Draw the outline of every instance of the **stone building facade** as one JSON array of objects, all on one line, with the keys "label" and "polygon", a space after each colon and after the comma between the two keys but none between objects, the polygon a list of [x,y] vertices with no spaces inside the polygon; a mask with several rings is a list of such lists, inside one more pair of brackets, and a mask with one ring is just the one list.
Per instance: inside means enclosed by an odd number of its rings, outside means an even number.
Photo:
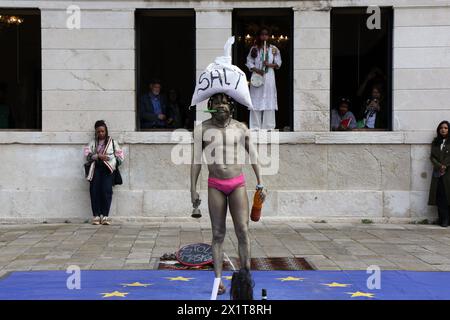
[{"label": "stone building facade", "polygon": [[[191,209],[189,187],[189,165],[173,165],[170,155],[174,144],[170,132],[142,132],[136,130],[135,10],[149,8],[194,8],[196,20],[196,68],[199,73],[222,51],[224,39],[232,35],[232,8],[273,7],[293,9],[294,58],[293,132],[280,132],[280,162],[278,175],[264,177],[270,194],[264,210],[265,216],[292,217],[319,220],[342,219],[403,220],[435,219],[435,208],[426,206],[432,167],[429,160],[430,143],[439,121],[450,117],[450,0],[419,0],[241,1],[56,1],[0,1],[0,8],[39,8],[41,13],[42,57],[42,129],[38,131],[0,130],[0,147],[2,162],[0,169],[0,218],[1,222],[83,220],[91,217],[88,184],[84,179],[82,146],[92,138],[95,119],[106,119],[114,136],[124,148],[127,159],[122,168],[124,184],[115,188],[111,217],[127,220],[167,217],[189,217]],[[369,6],[367,5],[393,6],[393,130],[384,132],[330,132],[330,10],[334,7]],[[82,11],[82,28],[77,30],[66,29],[66,8],[72,4],[79,5]],[[203,169],[201,180],[202,199],[206,199],[206,175]],[[255,183],[250,168],[246,168],[249,187]],[[204,200],[201,208],[206,215],[207,206]],[[199,111],[197,120],[206,116]]]}]

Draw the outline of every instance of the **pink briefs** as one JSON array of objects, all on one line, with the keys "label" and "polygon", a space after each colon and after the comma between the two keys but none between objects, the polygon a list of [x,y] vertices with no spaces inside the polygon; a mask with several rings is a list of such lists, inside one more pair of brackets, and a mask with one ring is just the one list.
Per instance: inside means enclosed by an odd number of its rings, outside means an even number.
[{"label": "pink briefs", "polygon": [[222,179],[211,177],[208,178],[208,187],[214,188],[222,192],[226,195],[228,196],[230,194],[237,188],[245,185],[245,178],[243,173],[241,173],[241,175],[231,178],[227,179]]}]

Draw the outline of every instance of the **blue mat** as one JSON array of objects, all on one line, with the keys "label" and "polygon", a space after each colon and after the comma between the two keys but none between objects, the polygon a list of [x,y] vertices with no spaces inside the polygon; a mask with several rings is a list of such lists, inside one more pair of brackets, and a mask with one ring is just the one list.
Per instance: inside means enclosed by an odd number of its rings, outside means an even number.
[{"label": "blue mat", "polygon": [[[13,272],[0,279],[0,300],[42,300],[53,299],[62,300],[71,299],[94,300],[122,300],[126,299],[137,300],[209,300],[214,278],[213,272],[207,271],[136,270],[100,271],[81,271],[81,289],[67,289],[66,282],[70,275],[63,271],[45,271]],[[267,289],[269,300],[397,300],[435,299],[450,300],[450,272],[381,271],[381,289],[368,289],[366,285],[368,274],[364,271],[252,271],[255,282],[255,300],[261,299],[261,288]],[[226,294],[217,298],[221,300],[229,300],[230,272],[224,272],[224,282],[228,290]]]}]

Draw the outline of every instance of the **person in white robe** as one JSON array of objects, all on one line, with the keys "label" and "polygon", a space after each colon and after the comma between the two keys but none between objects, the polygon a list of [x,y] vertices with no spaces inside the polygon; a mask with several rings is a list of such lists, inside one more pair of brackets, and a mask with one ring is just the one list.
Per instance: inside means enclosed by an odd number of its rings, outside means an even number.
[{"label": "person in white robe", "polygon": [[[250,110],[249,125],[250,129],[263,129],[270,130],[275,128],[276,124],[275,111],[278,110],[276,82],[274,70],[280,68],[282,63],[280,51],[277,47],[268,43],[269,33],[267,29],[263,28],[258,32],[256,44],[251,48],[247,58],[246,65],[251,72],[256,72],[264,77],[264,82],[261,86],[257,87],[250,85],[250,94],[253,106],[253,109]],[[264,43],[266,43],[266,52],[264,55]]]}]

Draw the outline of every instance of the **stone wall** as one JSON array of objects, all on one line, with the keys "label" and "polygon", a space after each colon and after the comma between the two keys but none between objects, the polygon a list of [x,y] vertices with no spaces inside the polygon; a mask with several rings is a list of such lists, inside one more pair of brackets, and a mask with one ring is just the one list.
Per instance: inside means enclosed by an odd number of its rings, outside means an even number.
[{"label": "stone wall", "polygon": [[81,2],[81,29],[67,29],[66,24],[67,15],[66,10],[67,5],[44,1],[41,10],[42,44],[42,132],[66,131],[75,132],[92,131],[92,124],[98,119],[105,119],[116,131],[135,131],[135,50],[134,8],[124,8],[117,10],[85,8]]}]

